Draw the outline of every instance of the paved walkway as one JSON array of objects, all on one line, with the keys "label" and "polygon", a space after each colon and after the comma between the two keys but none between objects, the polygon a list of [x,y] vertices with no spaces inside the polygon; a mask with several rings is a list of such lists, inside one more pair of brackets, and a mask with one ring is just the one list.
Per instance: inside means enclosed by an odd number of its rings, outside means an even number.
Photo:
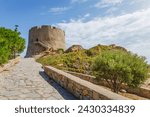
[{"label": "paved walkway", "polygon": [[21,59],[21,62],[16,65],[8,70],[1,73],[0,74],[0,99],[10,99],[10,100],[14,99],[16,100],[20,99],[27,100],[31,99],[39,100],[37,99],[52,100],[73,99],[77,99],[64,89],[62,88],[56,83],[52,80],[51,81],[43,71],[40,64],[34,61],[35,60],[31,58],[27,58],[25,59]]}]

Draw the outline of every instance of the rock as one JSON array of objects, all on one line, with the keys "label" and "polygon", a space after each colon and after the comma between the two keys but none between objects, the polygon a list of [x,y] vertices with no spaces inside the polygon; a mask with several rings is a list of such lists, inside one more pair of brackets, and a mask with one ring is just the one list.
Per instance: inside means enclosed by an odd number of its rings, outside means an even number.
[{"label": "rock", "polygon": [[126,52],[128,51],[123,47],[119,46],[118,46],[114,44],[110,44],[112,45],[109,45],[109,47],[122,50]]},{"label": "rock", "polygon": [[121,89],[120,92],[124,93],[128,93],[127,92],[125,89]]},{"label": "rock", "polygon": [[56,64],[60,67],[62,67],[64,65],[62,64]]},{"label": "rock", "polygon": [[83,90],[83,96],[87,96],[88,95],[88,91],[87,90]]},{"label": "rock", "polygon": [[95,100],[99,100],[99,94],[97,92],[93,92],[93,99]]},{"label": "rock", "polygon": [[72,45],[72,46],[68,48],[65,52],[67,53],[72,52],[76,52],[80,50],[81,50],[85,49],[80,45]]},{"label": "rock", "polygon": [[116,47],[116,45],[114,44],[112,44],[108,46],[115,48],[113,47]]}]

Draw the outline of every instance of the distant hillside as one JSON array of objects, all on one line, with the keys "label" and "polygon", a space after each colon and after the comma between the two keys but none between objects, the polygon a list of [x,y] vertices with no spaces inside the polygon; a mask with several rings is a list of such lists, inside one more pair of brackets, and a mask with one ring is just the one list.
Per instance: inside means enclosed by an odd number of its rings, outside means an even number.
[{"label": "distant hillside", "polygon": [[79,49],[75,49],[73,48],[75,48],[74,44],[72,47],[73,49],[70,47],[69,50],[76,50],[77,51],[74,51],[68,52],[68,50],[64,53],[63,54],[49,55],[42,57],[38,59],[37,58],[37,62],[39,62],[44,65],[50,65],[60,69],[71,71],[79,72],[82,73],[91,74],[91,66],[92,62],[96,56],[97,56],[103,52],[108,51],[115,51],[120,50],[126,52],[128,51],[124,48],[119,46],[117,46],[114,44],[113,44],[108,46],[106,45],[98,45],[87,50],[82,48],[78,45],[76,47],[79,47],[81,48]]}]

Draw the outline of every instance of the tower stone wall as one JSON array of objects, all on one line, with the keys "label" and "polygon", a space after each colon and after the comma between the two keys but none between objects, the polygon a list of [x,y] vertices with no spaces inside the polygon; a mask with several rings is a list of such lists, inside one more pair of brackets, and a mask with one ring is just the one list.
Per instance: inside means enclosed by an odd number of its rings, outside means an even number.
[{"label": "tower stone wall", "polygon": [[51,49],[55,50],[60,49],[60,48],[65,50],[65,32],[62,30],[58,28],[52,26],[44,25],[39,27],[35,26],[37,27],[32,27],[29,31],[29,35],[28,46],[27,50],[26,57],[34,57],[35,55],[39,55],[41,53],[45,51],[47,51]]}]

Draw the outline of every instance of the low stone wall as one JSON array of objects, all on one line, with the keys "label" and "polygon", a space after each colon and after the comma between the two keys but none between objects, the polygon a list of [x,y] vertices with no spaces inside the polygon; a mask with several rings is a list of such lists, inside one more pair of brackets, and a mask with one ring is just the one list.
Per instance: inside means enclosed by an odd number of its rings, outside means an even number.
[{"label": "low stone wall", "polygon": [[85,80],[79,78],[63,71],[50,66],[45,66],[44,69],[45,73],[51,78],[53,79],[63,87],[69,91],[77,97],[77,98],[85,100],[85,99],[98,100],[109,100],[107,99],[116,100],[127,100],[128,98],[122,96],[112,92],[100,86],[94,84]]},{"label": "low stone wall", "polygon": [[150,99],[150,89],[146,89],[145,87],[131,88],[127,87],[125,88],[127,92],[136,94],[143,97],[148,98]]},{"label": "low stone wall", "polygon": [[97,81],[95,76],[93,76],[85,74],[75,72],[69,71],[67,71],[63,70],[66,72],[73,75],[78,77],[82,79],[90,82],[95,84],[99,84],[100,83],[96,82]]},{"label": "low stone wall", "polygon": [[[95,84],[104,86],[109,87],[109,86],[105,80],[103,80],[97,81],[95,77],[93,76],[80,73],[73,72],[69,71],[64,71],[66,72],[76,76],[87,81],[91,82]],[[150,99],[150,89],[148,89],[144,87],[140,86],[142,87],[135,88],[131,88],[127,86],[126,87],[125,85],[121,87],[124,88],[127,92],[135,94],[143,97],[148,98]]]},{"label": "low stone wall", "polygon": [[0,72],[1,72],[8,69],[9,68],[13,66],[19,62],[21,58],[19,57],[16,58],[8,61],[8,63],[1,65],[0,66]]}]

